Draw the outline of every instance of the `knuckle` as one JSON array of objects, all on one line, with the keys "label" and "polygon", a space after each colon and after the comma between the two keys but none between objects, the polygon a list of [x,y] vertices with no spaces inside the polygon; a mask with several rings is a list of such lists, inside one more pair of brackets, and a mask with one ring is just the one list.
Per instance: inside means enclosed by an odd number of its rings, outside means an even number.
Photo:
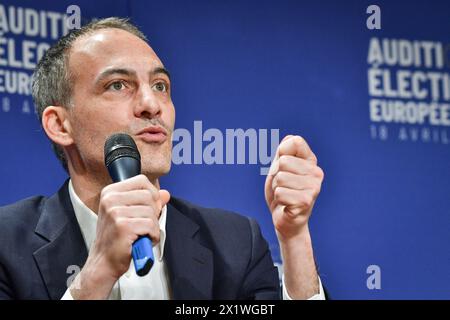
[{"label": "knuckle", "polygon": [[321,180],[320,183],[319,181],[313,190],[314,190],[313,196],[316,197],[318,196],[321,190],[322,184]]},{"label": "knuckle", "polygon": [[151,235],[154,240],[154,241],[159,242],[160,240],[160,232],[159,228],[153,228],[151,231]]},{"label": "knuckle", "polygon": [[157,233],[154,237],[154,241],[156,242],[160,242],[160,233]]},{"label": "knuckle", "polygon": [[302,207],[308,207],[309,201],[309,195],[306,193],[305,193],[301,195],[299,200],[301,208]]},{"label": "knuckle", "polygon": [[146,221],[145,226],[146,232],[150,235],[153,240],[155,240],[159,241],[160,237],[160,233],[159,224],[158,224],[152,219],[148,219],[148,221]]},{"label": "knuckle", "polygon": [[283,192],[281,187],[276,187],[274,191],[274,197],[276,200],[280,200],[282,198]]},{"label": "knuckle", "polygon": [[154,200],[154,195],[151,190],[147,189],[145,189],[140,191],[142,195],[145,199],[145,203],[150,204],[152,203],[152,200]]},{"label": "knuckle", "polygon": [[149,191],[151,195],[152,200],[154,201],[158,201],[160,197],[159,194],[160,193],[156,190],[149,190]]},{"label": "knuckle", "polygon": [[274,178],[275,179],[275,183],[277,186],[281,186],[285,184],[286,182],[287,177],[287,173],[282,171],[278,171],[280,172],[277,172]]},{"label": "knuckle", "polygon": [[149,182],[147,177],[143,174],[140,174],[135,177],[136,185],[136,187],[139,187],[147,189],[150,182]]},{"label": "knuckle", "polygon": [[156,228],[156,226],[153,230],[152,234],[155,240],[158,241],[160,240],[160,232],[159,228]]},{"label": "knuckle", "polygon": [[279,170],[286,170],[288,166],[289,159],[288,156],[284,155],[282,155],[281,157],[280,155],[279,162]]},{"label": "knuckle", "polygon": [[147,189],[142,190],[143,193],[146,198],[152,198],[153,196],[153,192],[152,194],[151,190]]},{"label": "knuckle", "polygon": [[305,207],[310,207],[312,205],[313,201],[313,195],[312,195],[308,193],[306,195],[305,193],[304,203]]},{"label": "knuckle", "polygon": [[104,208],[108,208],[112,206],[113,202],[112,196],[113,198],[113,196],[111,192],[107,192],[107,193],[102,194],[101,198],[101,202],[104,207]]},{"label": "knuckle", "polygon": [[108,217],[109,215],[114,221],[119,222],[120,222],[120,212],[119,208],[115,207],[109,207],[107,210]]},{"label": "knuckle", "polygon": [[136,179],[141,182],[144,183],[148,180],[147,179],[145,175],[141,173],[142,174],[137,175]]},{"label": "knuckle", "polygon": [[109,185],[105,187],[101,190],[100,197],[101,201],[103,199],[109,194],[110,187]]},{"label": "knuckle", "polygon": [[320,179],[323,180],[324,176],[324,172],[321,168],[317,166],[318,167],[315,167],[314,175]]},{"label": "knuckle", "polygon": [[321,185],[319,185],[316,189],[314,195],[315,198],[318,197],[319,193],[320,195],[321,189]]}]

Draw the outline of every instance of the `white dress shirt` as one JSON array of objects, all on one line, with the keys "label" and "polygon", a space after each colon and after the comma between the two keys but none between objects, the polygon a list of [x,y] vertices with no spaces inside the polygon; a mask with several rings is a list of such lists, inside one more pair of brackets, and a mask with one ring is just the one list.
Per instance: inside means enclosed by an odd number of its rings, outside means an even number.
[{"label": "white dress shirt", "polygon": [[[166,237],[166,228],[167,206],[163,206],[159,220],[160,230],[160,242],[153,246],[154,264],[148,274],[142,277],[138,276],[135,271],[133,261],[131,261],[128,271],[118,279],[113,288],[108,299],[111,300],[167,300],[171,299],[171,291],[169,281],[168,270],[164,257],[164,248]],[[92,248],[96,235],[97,215],[84,204],[75,192],[71,180],[69,182],[69,191],[70,197],[79,226],[88,251]],[[325,300],[322,285],[319,278],[319,287],[320,292],[308,300]],[[74,300],[68,288],[61,299],[64,300]],[[291,300],[284,285],[284,275],[283,277],[283,299],[287,300]]]}]

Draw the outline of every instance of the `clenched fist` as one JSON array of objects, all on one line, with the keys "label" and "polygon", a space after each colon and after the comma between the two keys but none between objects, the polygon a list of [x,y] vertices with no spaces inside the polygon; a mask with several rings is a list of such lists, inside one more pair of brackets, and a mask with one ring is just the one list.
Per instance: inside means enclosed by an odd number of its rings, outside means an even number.
[{"label": "clenched fist", "polygon": [[159,218],[162,208],[170,200],[170,194],[165,190],[159,190],[143,175],[139,175],[132,178],[106,186],[102,191],[100,196],[96,234],[96,238],[85,265],[71,287],[71,294],[76,299],[102,299],[107,298],[115,282],[128,270],[131,260],[132,244],[139,236],[148,235],[154,244],[159,242],[160,238]]},{"label": "clenched fist", "polygon": [[300,234],[306,227],[317,197],[321,189],[321,186],[324,176],[322,169],[317,164],[317,159],[305,140],[299,136],[288,135],[280,143],[266,179],[265,186],[265,196],[267,204],[272,215],[272,219],[279,238],[288,240]]}]

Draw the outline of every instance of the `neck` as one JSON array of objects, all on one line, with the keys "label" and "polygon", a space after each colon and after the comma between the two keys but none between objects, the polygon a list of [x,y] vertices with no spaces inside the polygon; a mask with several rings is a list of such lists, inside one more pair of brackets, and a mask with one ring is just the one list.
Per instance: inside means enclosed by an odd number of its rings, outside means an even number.
[{"label": "neck", "polygon": [[[82,202],[97,215],[100,199],[100,195],[104,187],[112,183],[112,181],[106,168],[103,164],[91,163],[88,167],[81,159],[76,148],[68,148],[67,151],[66,158],[69,159],[68,164],[68,168],[73,187],[75,192]],[[152,176],[146,175],[151,183],[159,190],[160,188],[158,176]]]}]

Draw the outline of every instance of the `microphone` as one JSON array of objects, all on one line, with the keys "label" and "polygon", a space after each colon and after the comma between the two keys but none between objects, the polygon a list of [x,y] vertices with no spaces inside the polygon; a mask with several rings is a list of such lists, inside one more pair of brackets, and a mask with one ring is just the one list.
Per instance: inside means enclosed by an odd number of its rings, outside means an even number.
[{"label": "microphone", "polygon": [[[127,134],[122,133],[118,133],[110,136],[106,141],[104,147],[105,164],[111,177],[114,182],[119,182],[135,176],[141,174],[141,159],[140,154],[133,138]],[[154,260],[152,248],[152,243],[149,236],[141,236],[132,244],[132,254],[134,265],[137,275],[142,276],[146,275],[149,272],[153,265]]]}]

